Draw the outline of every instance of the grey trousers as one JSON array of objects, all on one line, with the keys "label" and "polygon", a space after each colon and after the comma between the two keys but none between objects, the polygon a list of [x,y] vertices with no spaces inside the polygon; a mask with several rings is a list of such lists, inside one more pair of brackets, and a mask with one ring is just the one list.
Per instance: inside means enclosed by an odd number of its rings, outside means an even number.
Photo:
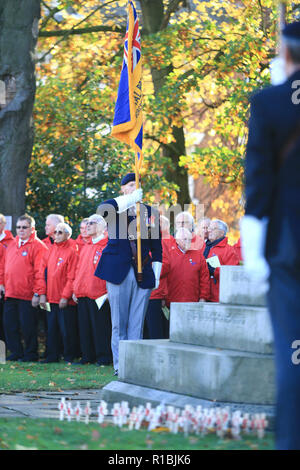
[{"label": "grey trousers", "polygon": [[114,368],[118,371],[119,355],[119,340],[135,340],[142,339],[143,333],[143,326],[149,300],[152,289],[143,289],[138,286],[135,276],[133,267],[131,267],[128,274],[122,283],[118,285],[107,282],[107,286],[108,298],[111,310],[112,332],[111,346],[113,357]]}]

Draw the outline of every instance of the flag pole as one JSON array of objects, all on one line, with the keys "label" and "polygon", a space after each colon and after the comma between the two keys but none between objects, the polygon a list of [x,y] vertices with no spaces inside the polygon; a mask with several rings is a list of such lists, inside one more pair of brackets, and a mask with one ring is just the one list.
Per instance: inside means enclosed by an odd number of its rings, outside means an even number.
[{"label": "flag pole", "polygon": [[[141,232],[140,211],[140,204],[138,201],[136,204],[136,211],[137,233],[137,273],[138,281],[141,282],[142,280],[142,266],[141,245]],[[137,152],[135,152],[135,173],[136,189],[139,189],[140,185],[139,174],[139,169]]]}]

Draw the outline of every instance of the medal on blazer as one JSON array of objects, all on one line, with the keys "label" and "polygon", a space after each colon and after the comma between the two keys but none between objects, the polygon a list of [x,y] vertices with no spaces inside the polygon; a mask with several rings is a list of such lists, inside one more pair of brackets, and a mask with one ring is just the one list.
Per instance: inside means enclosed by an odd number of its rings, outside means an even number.
[{"label": "medal on blazer", "polygon": [[58,266],[63,263],[64,260],[60,257],[61,258],[58,258],[57,266]]},{"label": "medal on blazer", "polygon": [[97,250],[94,256],[93,264],[96,264],[98,261],[101,255],[102,251],[99,251]]},{"label": "medal on blazer", "polygon": [[149,218],[147,212],[145,212],[145,218],[146,226],[147,228],[151,227],[155,227],[155,218],[152,214]]}]

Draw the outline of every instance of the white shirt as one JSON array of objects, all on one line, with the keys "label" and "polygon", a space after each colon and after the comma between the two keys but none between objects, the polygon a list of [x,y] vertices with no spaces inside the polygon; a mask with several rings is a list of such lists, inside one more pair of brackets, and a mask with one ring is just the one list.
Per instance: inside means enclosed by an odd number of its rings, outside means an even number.
[{"label": "white shirt", "polygon": [[92,243],[95,244],[97,243],[104,238],[104,234],[101,234],[100,236],[96,238],[92,238]]},{"label": "white shirt", "polygon": [[19,239],[19,247],[25,245],[28,241],[30,239],[23,240]]}]

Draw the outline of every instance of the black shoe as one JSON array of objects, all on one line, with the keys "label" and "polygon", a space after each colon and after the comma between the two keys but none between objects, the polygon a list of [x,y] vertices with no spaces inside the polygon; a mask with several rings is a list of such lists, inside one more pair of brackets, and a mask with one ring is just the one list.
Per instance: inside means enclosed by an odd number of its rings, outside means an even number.
[{"label": "black shoe", "polygon": [[19,359],[18,358],[18,362],[38,362],[38,358],[30,358],[32,359],[24,357]]},{"label": "black shoe", "polygon": [[114,372],[114,376],[118,376],[118,370],[115,370]]},{"label": "black shoe", "polygon": [[58,363],[59,361],[60,360],[55,360],[45,359],[39,362],[42,364],[49,363]]},{"label": "black shoe", "polygon": [[96,365],[99,366],[109,366],[113,363],[110,361],[97,361]]},{"label": "black shoe", "polygon": [[78,361],[80,362],[74,362],[71,364],[78,365],[82,365],[91,364],[90,362],[82,360]]}]

